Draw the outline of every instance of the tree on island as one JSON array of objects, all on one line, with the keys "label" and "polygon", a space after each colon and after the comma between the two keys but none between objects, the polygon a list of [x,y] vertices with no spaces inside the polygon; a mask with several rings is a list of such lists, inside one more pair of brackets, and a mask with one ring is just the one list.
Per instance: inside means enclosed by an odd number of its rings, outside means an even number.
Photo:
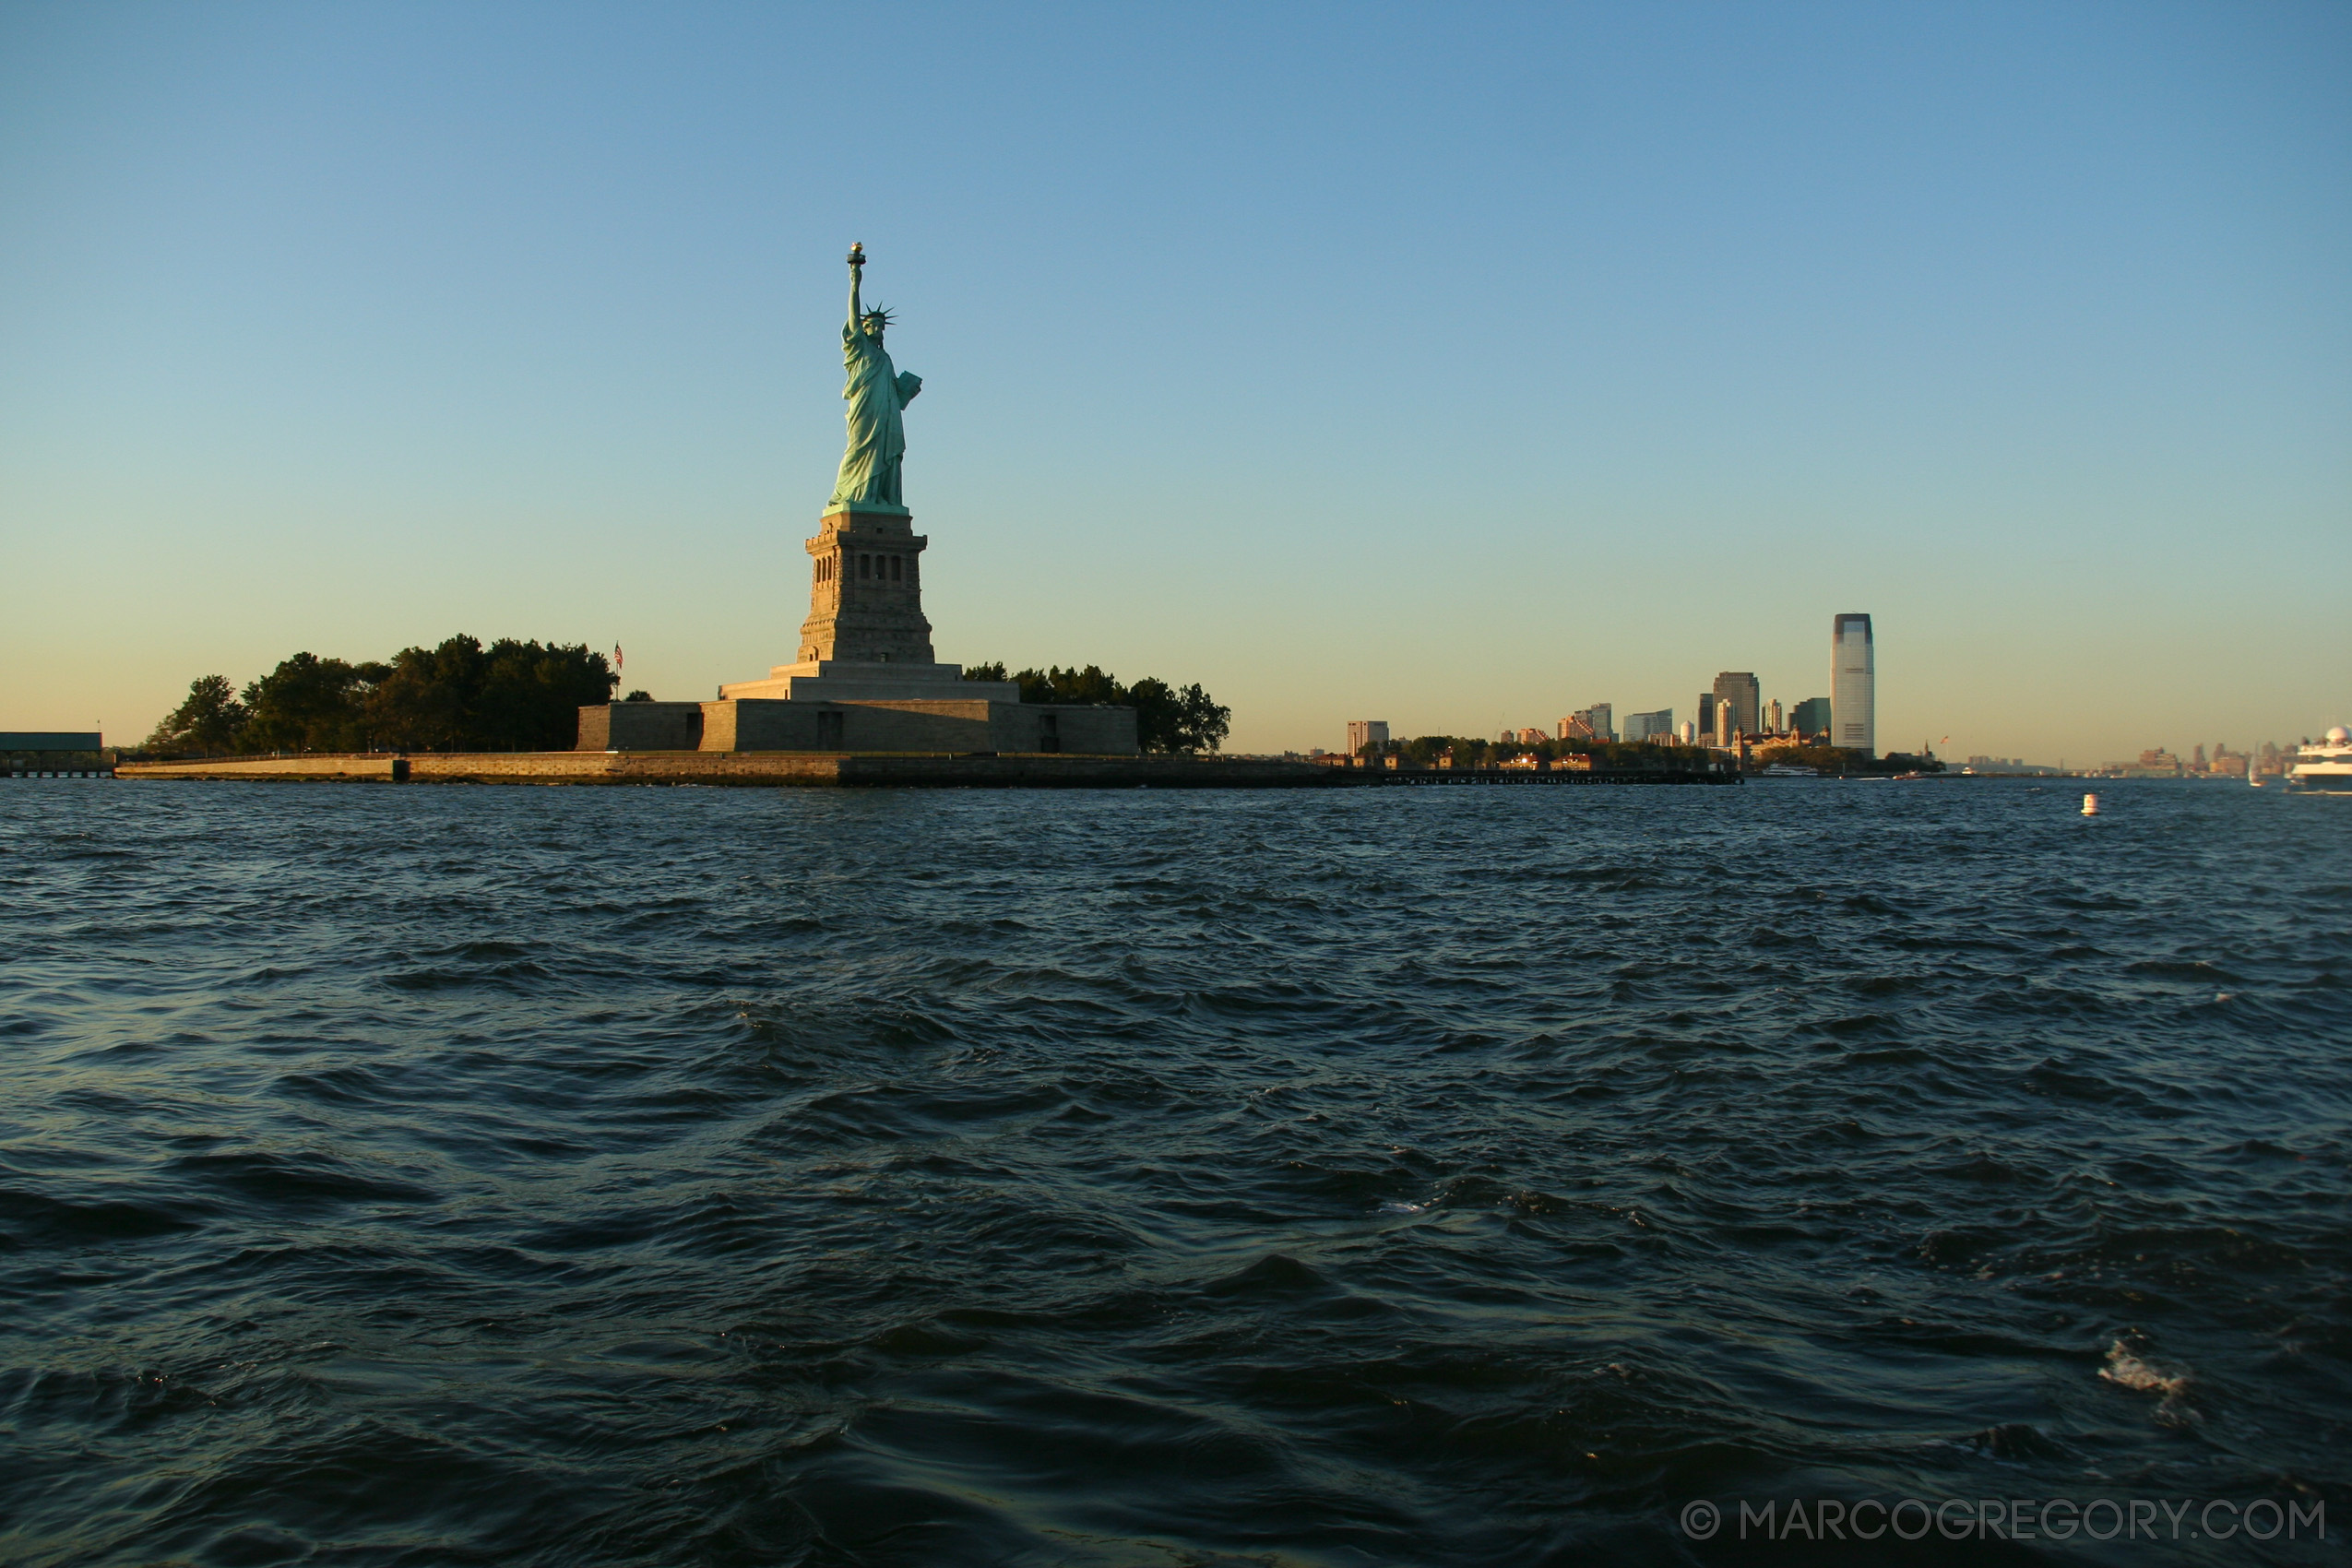
[{"label": "tree on island", "polygon": [[364,749],[368,700],[390,670],[383,663],[350,664],[339,659],[321,659],[306,651],[283,660],[268,674],[248,685],[243,696],[249,716],[241,739],[240,750],[337,752]]},{"label": "tree on island", "polygon": [[432,649],[410,647],[395,656],[388,674],[369,698],[369,716],[382,742],[406,749],[450,751],[568,750],[577,737],[577,708],[610,701],[617,681],[603,655],[580,645],[552,645],[501,639],[485,649],[473,638],[460,634]]},{"label": "tree on island", "polygon": [[570,749],[576,736],[577,708],[609,701],[618,681],[601,654],[580,646],[503,638],[487,647],[462,633],[432,648],[409,647],[387,662],[351,662],[299,652],[245,687],[240,699],[225,676],[208,675],[192,683],[187,699],[150,734],[145,749],[165,754],[374,750],[504,751]]},{"label": "tree on island", "polygon": [[1191,754],[1219,750],[1230,729],[1230,707],[1216,703],[1197,682],[1180,689],[1151,676],[1126,686],[1099,667],[1027,669],[1010,674],[1002,661],[966,668],[965,680],[994,683],[1017,682],[1023,703],[1123,706],[1135,709],[1139,749],[1146,753]]},{"label": "tree on island", "polygon": [[143,743],[144,751],[179,754],[219,754],[236,751],[248,714],[231,682],[223,675],[204,676],[192,683],[188,695],[179,707],[160,721]]}]

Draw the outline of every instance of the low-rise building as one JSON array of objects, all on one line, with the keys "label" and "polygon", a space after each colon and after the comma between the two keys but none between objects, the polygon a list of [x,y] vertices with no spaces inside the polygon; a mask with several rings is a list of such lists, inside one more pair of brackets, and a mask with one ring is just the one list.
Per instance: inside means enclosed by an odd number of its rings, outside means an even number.
[{"label": "low-rise building", "polygon": [[114,762],[113,754],[105,747],[101,732],[0,731],[0,775],[26,776],[111,770]]}]

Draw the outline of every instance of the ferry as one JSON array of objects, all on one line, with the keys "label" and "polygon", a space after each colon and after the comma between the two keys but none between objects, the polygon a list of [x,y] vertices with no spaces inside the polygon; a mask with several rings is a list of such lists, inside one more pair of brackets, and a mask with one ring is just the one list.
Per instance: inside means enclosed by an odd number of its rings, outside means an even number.
[{"label": "ferry", "polygon": [[2287,771],[2285,789],[2291,793],[2352,795],[2352,732],[2341,725],[2330,728],[2319,743],[2299,746],[2296,762]]}]

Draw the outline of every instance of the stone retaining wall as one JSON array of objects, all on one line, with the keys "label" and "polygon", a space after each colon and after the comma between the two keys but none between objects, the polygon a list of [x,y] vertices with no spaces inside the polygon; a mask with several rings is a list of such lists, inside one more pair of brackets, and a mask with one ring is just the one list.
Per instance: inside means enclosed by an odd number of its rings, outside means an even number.
[{"label": "stone retaining wall", "polygon": [[549,784],[683,784],[785,787],[1057,788],[1215,788],[1324,787],[1344,781],[1328,770],[1303,764],[1215,758],[1151,758],[1040,754],[1004,755],[673,752],[362,754],[123,764],[117,776],[124,778],[240,781],[344,781]]},{"label": "stone retaining wall", "polygon": [[623,702],[584,707],[578,711],[577,752],[796,752],[1055,753],[1131,756],[1138,754],[1135,710],[1123,707],[1002,702],[977,695],[967,698],[913,698],[862,701],[796,701],[734,697],[706,702]]}]

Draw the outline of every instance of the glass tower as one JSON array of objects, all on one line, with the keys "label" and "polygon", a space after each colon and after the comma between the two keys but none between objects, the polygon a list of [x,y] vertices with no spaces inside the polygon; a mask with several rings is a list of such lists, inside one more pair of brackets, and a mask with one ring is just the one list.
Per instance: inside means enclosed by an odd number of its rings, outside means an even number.
[{"label": "glass tower", "polygon": [[1833,744],[1875,756],[1874,724],[1874,659],[1871,619],[1867,613],[1840,613],[1834,618],[1832,671]]},{"label": "glass tower", "polygon": [[1623,737],[1627,742],[1646,741],[1673,738],[1675,728],[1672,710],[1668,709],[1629,715],[1625,722]]}]

